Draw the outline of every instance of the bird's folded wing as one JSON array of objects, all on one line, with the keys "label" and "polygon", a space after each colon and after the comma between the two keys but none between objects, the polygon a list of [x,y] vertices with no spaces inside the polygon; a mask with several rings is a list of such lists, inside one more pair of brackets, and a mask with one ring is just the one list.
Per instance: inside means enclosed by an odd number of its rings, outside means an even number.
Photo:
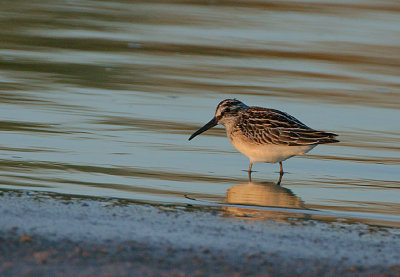
[{"label": "bird's folded wing", "polygon": [[270,144],[294,146],[310,145],[317,144],[339,142],[335,138],[336,134],[315,130],[307,126],[292,116],[277,110],[255,107],[251,107],[242,114],[236,127],[240,129],[244,136],[256,143],[265,144]]}]

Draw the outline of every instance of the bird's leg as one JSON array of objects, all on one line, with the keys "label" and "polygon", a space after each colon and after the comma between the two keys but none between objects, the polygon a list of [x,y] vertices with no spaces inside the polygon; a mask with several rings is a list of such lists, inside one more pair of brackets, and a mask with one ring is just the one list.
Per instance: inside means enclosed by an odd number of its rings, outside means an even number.
[{"label": "bird's leg", "polygon": [[283,175],[284,174],[283,169],[283,167],[282,162],[279,162],[280,166],[280,175]]},{"label": "bird's leg", "polygon": [[276,185],[280,186],[283,174],[280,174],[278,182],[277,181]]},{"label": "bird's leg", "polygon": [[249,183],[251,183],[251,172],[253,171],[251,171],[253,163],[252,165],[252,162],[250,162],[248,171]]},{"label": "bird's leg", "polygon": [[284,175],[283,169],[282,162],[278,163],[280,164],[280,174],[279,179],[277,183],[278,187],[280,184],[282,179],[283,173]]}]

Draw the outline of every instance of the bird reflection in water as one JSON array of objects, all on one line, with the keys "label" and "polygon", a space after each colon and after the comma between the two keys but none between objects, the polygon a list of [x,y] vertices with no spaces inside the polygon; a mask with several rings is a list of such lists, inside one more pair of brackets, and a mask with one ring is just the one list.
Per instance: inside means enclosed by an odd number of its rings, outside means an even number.
[{"label": "bird reflection in water", "polygon": [[[290,190],[281,186],[280,186],[282,175],[280,177],[277,183],[269,182],[252,182],[249,174],[249,181],[248,183],[236,185],[228,189],[226,193],[225,203],[228,204],[243,205],[263,207],[274,207],[294,209],[306,209],[304,202]],[[268,219],[286,222],[290,218],[305,218],[310,216],[300,213],[289,213],[285,211],[267,210],[227,206],[222,208],[228,217],[230,216],[260,220],[264,220]]]}]

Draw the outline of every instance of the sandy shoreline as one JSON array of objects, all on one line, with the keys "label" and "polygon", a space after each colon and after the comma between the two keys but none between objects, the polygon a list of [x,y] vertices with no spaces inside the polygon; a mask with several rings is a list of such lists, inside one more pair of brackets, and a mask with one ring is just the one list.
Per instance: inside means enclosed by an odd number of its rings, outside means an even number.
[{"label": "sandy shoreline", "polygon": [[373,227],[361,224],[325,223],[317,221],[299,221],[288,223],[269,221],[258,222],[224,217],[215,209],[179,206],[155,205],[129,203],[121,204],[118,200],[102,199],[71,198],[45,193],[2,191],[0,198],[0,276],[26,275],[31,276],[70,276],[75,273],[81,276],[161,276],[259,275],[271,276],[298,275],[302,276],[369,276],[373,275],[400,276],[400,230],[395,228],[385,228]]}]

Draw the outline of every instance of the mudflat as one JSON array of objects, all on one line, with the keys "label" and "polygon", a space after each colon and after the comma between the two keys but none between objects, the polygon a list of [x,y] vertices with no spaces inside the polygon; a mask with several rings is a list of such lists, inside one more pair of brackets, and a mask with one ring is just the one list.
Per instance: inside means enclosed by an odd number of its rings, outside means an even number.
[{"label": "mudflat", "polygon": [[187,205],[143,204],[107,198],[93,198],[75,197],[39,192],[1,191],[0,200],[0,276],[205,276],[389,276],[400,276],[400,229],[374,226],[359,223],[349,224],[338,221],[326,222],[315,220],[290,220],[283,222],[269,220],[259,221],[227,217],[216,208]]}]

